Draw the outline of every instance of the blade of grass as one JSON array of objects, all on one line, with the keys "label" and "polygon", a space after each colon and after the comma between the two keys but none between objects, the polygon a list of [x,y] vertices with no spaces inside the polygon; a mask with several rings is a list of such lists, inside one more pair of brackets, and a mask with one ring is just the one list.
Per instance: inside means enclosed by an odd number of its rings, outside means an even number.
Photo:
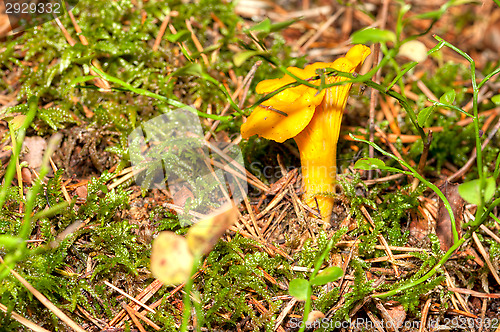
[{"label": "blade of grass", "polygon": [[181,108],[185,108],[195,113],[199,116],[225,122],[231,121],[233,118],[233,116],[219,116],[217,115],[204,113],[190,106],[183,103],[149,91],[144,89],[138,88],[133,87],[132,85],[112,76],[105,73],[94,66],[91,66],[94,71],[103,78],[109,81],[122,86],[124,88],[129,91],[155,99],[159,100],[168,104],[172,106]]},{"label": "blade of grass", "polygon": [[0,209],[5,202],[7,192],[14,177],[16,170],[16,161],[18,158],[26,132],[26,130],[32,122],[38,110],[38,98],[33,96],[28,99],[28,112],[24,121],[19,130],[17,137],[17,144],[13,152],[8,166],[4,178],[4,183],[0,191]]},{"label": "blade of grass", "polygon": [[6,267],[14,277],[30,291],[43,305],[74,330],[78,332],[84,332],[86,331],[82,328],[72,320],[63,312],[51,302],[41,293],[28,283],[22,276],[5,264],[2,258],[0,256],[0,263]]},{"label": "blade of grass", "polygon": [[[436,35],[433,37],[440,42],[439,43],[447,46],[465,58],[470,64],[470,70],[473,93],[472,107],[474,116],[473,120],[475,135],[476,150],[477,152],[476,158],[478,175],[480,182],[480,202],[477,208],[475,219],[479,219],[484,207],[484,192],[486,185],[486,177],[484,176],[482,152],[481,147],[481,138],[479,126],[478,105],[478,100],[479,88],[477,84],[475,70],[475,62],[468,54]],[[499,70],[498,68],[488,75],[488,79],[492,77]],[[488,80],[485,78],[480,84],[483,84]]]},{"label": "blade of grass", "polygon": [[[10,313],[11,317],[23,325],[32,330],[36,332],[51,332],[47,330],[30,321],[13,311],[11,312]],[[8,308],[4,305],[0,303],[0,310],[6,313],[8,313]]]},{"label": "blade of grass", "polygon": [[37,195],[42,189],[44,177],[48,174],[49,170],[49,159],[53,153],[59,145],[59,141],[63,136],[55,134],[49,141],[47,145],[47,148],[44,154],[40,171],[39,176],[35,183],[32,187],[28,192],[26,196],[26,203],[24,215],[23,223],[19,232],[19,236],[24,239],[28,239],[29,235],[31,232],[31,225],[32,213],[34,208]]},{"label": "blade of grass", "polygon": [[436,265],[428,272],[420,278],[414,281],[392,290],[384,293],[373,294],[372,297],[377,298],[385,298],[396,295],[401,292],[405,290],[416,286],[424,282],[434,275],[446,262],[458,248],[470,238],[471,238],[473,233],[478,229],[483,222],[486,217],[490,214],[494,207],[500,205],[500,198],[493,202],[490,206],[487,211],[482,212],[480,219],[476,219],[471,223],[471,227],[469,229],[462,238],[451,247],[444,255]]},{"label": "blade of grass", "polygon": [[[454,243],[457,243],[459,239],[457,230],[456,229],[456,224],[454,215],[450,204],[446,197],[439,188],[432,183],[427,180],[422,176],[413,168],[407,163],[403,160],[392,154],[384,150],[376,144],[372,142],[358,138],[351,134],[349,134],[351,138],[355,141],[363,142],[372,146],[378,151],[384,155],[389,157],[396,161],[408,169],[412,176],[417,178],[429,188],[435,192],[441,199],[450,216],[450,219],[452,224],[452,228]],[[409,173],[402,170],[397,171],[401,173],[407,174]],[[392,170],[397,170],[395,168]]]}]

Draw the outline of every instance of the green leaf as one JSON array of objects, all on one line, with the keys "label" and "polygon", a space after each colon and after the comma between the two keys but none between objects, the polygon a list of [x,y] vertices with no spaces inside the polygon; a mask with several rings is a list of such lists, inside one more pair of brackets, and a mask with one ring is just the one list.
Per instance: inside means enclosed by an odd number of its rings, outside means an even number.
[{"label": "green leaf", "polygon": [[203,69],[199,63],[190,63],[184,66],[185,67],[180,68],[171,74],[169,75],[174,76],[180,76],[187,75],[187,76],[191,75],[200,77],[203,73]]},{"label": "green leaf", "polygon": [[108,192],[108,187],[106,185],[102,184],[101,185],[100,183],[99,188],[104,194],[107,194]]},{"label": "green leaf", "polygon": [[451,105],[455,100],[456,95],[455,90],[451,89],[446,92],[440,97],[440,101],[441,103]]},{"label": "green leaf", "polygon": [[434,47],[430,50],[428,51],[428,55],[430,55],[438,51],[444,46],[445,46],[445,45],[444,41],[439,42],[435,47]]},{"label": "green leaf", "polygon": [[499,105],[500,105],[500,94],[499,94],[497,95],[496,95],[492,97],[491,96],[491,100],[494,104]]},{"label": "green leaf", "polygon": [[271,24],[270,28],[270,32],[275,32],[280,31],[294,23],[298,21],[301,18],[297,18],[290,20]]},{"label": "green leaf", "polygon": [[430,106],[423,109],[418,113],[417,120],[418,124],[423,127],[428,118],[429,118],[430,114],[434,111],[435,107],[436,106]]},{"label": "green leaf", "polygon": [[308,281],[304,279],[300,278],[298,279],[293,279],[289,284],[289,294],[294,297],[298,300],[304,301],[307,300],[310,288],[310,285]]},{"label": "green leaf", "polygon": [[[472,204],[479,205],[480,203],[481,192],[480,191],[480,179],[476,179],[462,184],[458,186],[458,191],[461,197],[468,202]],[[484,203],[488,202],[495,194],[496,186],[495,179],[492,177],[485,179],[486,185],[484,191]]]},{"label": "green leaf", "polygon": [[418,63],[417,61],[414,61],[407,63],[402,66],[399,72],[395,78],[393,80],[386,88],[385,90],[386,92],[390,90],[397,82],[403,76],[409,71],[415,67]]},{"label": "green leaf", "polygon": [[170,42],[180,42],[185,41],[190,33],[188,30],[183,30],[179,32],[178,33],[166,36],[166,39]]},{"label": "green leaf", "polygon": [[259,23],[248,29],[248,31],[260,31],[269,33],[271,28],[271,22],[269,18],[266,18],[266,19]]},{"label": "green leaf", "polygon": [[255,55],[262,54],[266,53],[261,51],[256,51],[250,50],[252,51],[245,51],[237,53],[233,56],[233,61],[236,66],[239,67],[243,64],[246,60]]},{"label": "green leaf", "polygon": [[386,168],[385,164],[382,160],[375,158],[362,158],[357,161],[354,166],[354,169],[368,170],[377,169],[384,169]]},{"label": "green leaf", "polygon": [[271,24],[270,18],[266,18],[266,19],[250,28],[245,30],[245,32],[254,31],[260,32],[266,34],[268,34],[272,32],[276,32],[282,30],[287,27],[299,20],[299,18],[294,19],[282,22]]},{"label": "green leaf", "polygon": [[388,30],[384,30],[373,28],[366,28],[368,29],[359,30],[352,34],[352,44],[360,44],[386,42],[396,42],[396,36],[394,32]]},{"label": "green leaf", "polygon": [[323,285],[329,283],[327,282],[332,282],[340,278],[343,274],[343,270],[340,268],[336,266],[325,268],[322,272],[318,273],[316,277],[315,277],[310,281],[311,285]]},{"label": "green leaf", "polygon": [[424,19],[432,19],[436,20],[440,18],[443,14],[443,11],[441,10],[437,10],[435,11],[425,12],[425,13],[413,16],[412,18],[411,16],[411,20],[419,19],[423,20]]}]

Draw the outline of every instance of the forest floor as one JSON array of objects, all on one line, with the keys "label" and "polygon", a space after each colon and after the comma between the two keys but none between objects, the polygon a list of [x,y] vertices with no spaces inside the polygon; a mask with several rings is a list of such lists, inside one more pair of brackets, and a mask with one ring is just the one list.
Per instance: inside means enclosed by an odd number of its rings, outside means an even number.
[{"label": "forest floor", "polygon": [[[71,331],[320,331],[500,331],[500,193],[497,189],[500,159],[500,60],[500,4],[496,1],[323,1],[211,0],[185,1],[125,0],[103,1],[80,0],[69,14],[12,35],[10,29],[6,15],[0,15],[0,153],[2,185],[0,192],[0,331]],[[354,42],[368,45],[372,53],[359,72],[347,103],[337,150],[337,184],[333,214],[327,223],[302,201],[303,190],[298,147],[292,139],[279,143],[255,136],[243,140],[239,129],[261,101],[255,89],[260,80],[282,77],[286,67],[332,61],[346,54]],[[234,161],[246,194],[237,199],[234,186],[230,192],[238,203],[235,220],[212,219],[215,231],[198,234],[200,253],[179,250],[194,232],[184,221],[208,211],[201,206],[211,197],[215,182],[200,180],[199,165],[192,167],[183,186],[169,178],[167,191],[164,176],[183,177],[177,166],[197,159],[192,150],[185,160],[170,150],[153,150],[182,131],[190,133],[200,128],[207,146],[220,146],[222,159],[236,146]],[[175,261],[159,274],[152,273],[151,248],[160,231],[180,236],[164,243],[155,258]],[[201,124],[182,122],[180,117],[158,129],[158,116],[189,108],[197,110]],[[136,146],[138,129],[145,130],[149,145]],[[187,271],[191,279],[167,284]],[[381,63],[380,70],[364,75]]]}]

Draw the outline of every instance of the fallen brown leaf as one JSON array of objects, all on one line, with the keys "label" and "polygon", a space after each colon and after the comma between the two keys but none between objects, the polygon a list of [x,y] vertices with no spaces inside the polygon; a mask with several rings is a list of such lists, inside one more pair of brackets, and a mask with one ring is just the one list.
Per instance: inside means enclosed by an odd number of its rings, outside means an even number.
[{"label": "fallen brown leaf", "polygon": [[[461,228],[463,217],[465,202],[459,194],[458,191],[458,184],[455,184],[445,181],[439,188],[448,200],[451,206],[455,219],[456,227],[459,237],[461,237]],[[436,222],[436,234],[440,241],[442,251],[447,251],[453,244],[453,236],[450,216],[443,203],[442,200],[439,200],[438,216]]]},{"label": "fallen brown leaf", "polygon": [[23,151],[27,152],[22,156],[22,160],[27,162],[30,167],[38,171],[40,166],[42,165],[42,161],[44,152],[47,147],[47,141],[41,137],[37,136],[31,137],[25,137],[23,144]]},{"label": "fallen brown leaf", "polygon": [[186,202],[189,198],[194,199],[194,195],[193,195],[192,191],[185,186],[182,186],[181,188],[176,191],[174,190],[171,191],[175,191],[174,196],[173,194],[173,199],[176,204],[182,207],[184,207],[184,206]]}]

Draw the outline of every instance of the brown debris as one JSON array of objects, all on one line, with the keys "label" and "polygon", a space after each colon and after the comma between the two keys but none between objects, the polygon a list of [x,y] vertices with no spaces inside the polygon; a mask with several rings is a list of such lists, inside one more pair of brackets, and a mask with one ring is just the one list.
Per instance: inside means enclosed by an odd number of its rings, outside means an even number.
[{"label": "brown debris", "polygon": [[[441,244],[441,249],[446,252],[454,243],[453,239],[452,226],[450,216],[443,203],[440,199],[439,201],[438,216],[437,215],[435,230]],[[455,225],[460,239],[462,226],[462,224],[465,202],[459,194],[458,191],[458,184],[453,184],[446,181],[439,187],[448,200],[452,209],[455,219]]]}]

